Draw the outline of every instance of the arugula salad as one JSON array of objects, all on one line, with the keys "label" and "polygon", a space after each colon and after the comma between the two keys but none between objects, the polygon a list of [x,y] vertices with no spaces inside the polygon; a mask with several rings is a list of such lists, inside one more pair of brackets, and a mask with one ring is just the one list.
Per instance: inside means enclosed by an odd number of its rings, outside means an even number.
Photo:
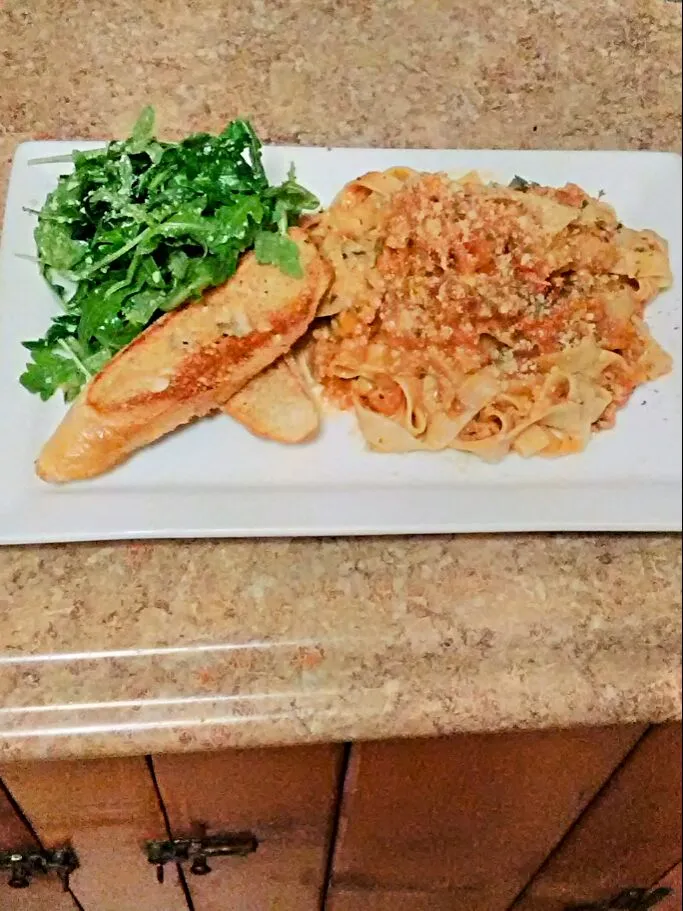
[{"label": "arugula salad", "polygon": [[23,386],[45,400],[61,389],[66,401],[71,401],[86,382],[104,366],[109,359],[160,316],[232,277],[242,253],[253,248],[258,262],[274,264],[291,276],[303,275],[296,245],[285,233],[303,212],[319,207],[315,196],[296,182],[292,169],[285,183],[271,187],[262,165],[260,141],[248,121],[234,120],[217,136],[199,132],[177,143],[156,140],[154,110],[149,107],[142,111],[129,139],[109,143],[106,147],[73,153],[73,173],[62,176],[39,212],[35,238],[40,269],[63,307],[42,339],[24,342],[32,357],[20,379]]}]

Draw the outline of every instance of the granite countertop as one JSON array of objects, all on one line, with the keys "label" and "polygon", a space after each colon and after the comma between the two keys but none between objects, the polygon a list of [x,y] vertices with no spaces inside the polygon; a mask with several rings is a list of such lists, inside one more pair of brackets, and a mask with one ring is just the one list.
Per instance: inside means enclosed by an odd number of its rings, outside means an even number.
[{"label": "granite countertop", "polygon": [[[0,548],[0,749],[3,759],[133,753],[350,738],[371,738],[519,727],[663,720],[681,716],[680,539],[669,535],[511,535],[309,540],[146,542]],[[522,0],[503,9],[495,0],[402,0],[199,2],[133,0],[6,0],[0,11],[0,188],[4,189],[13,148],[27,138],[104,138],[124,132],[144,102],[154,102],[169,137],[202,128],[217,130],[235,114],[250,116],[266,140],[315,144],[479,147],[680,149],[681,5],[663,0]]]}]

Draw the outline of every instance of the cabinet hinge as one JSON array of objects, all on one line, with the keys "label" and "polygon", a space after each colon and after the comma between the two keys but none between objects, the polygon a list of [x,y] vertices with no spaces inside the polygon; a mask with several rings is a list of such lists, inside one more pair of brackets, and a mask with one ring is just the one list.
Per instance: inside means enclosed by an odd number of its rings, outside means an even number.
[{"label": "cabinet hinge", "polygon": [[246,856],[257,851],[258,841],[252,833],[240,832],[237,833],[224,833],[208,836],[204,834],[196,837],[179,838],[170,840],[154,840],[146,843],[146,852],[149,863],[155,866],[158,883],[164,883],[164,864],[190,862],[189,872],[195,875],[206,875],[212,871],[208,863],[209,858],[233,856]]},{"label": "cabinet hinge", "polygon": [[32,849],[20,849],[13,851],[0,851],[0,871],[10,873],[6,884],[12,888],[20,889],[29,887],[34,876],[55,873],[59,878],[65,891],[69,890],[69,876],[80,866],[76,852],[69,846],[52,850]]}]

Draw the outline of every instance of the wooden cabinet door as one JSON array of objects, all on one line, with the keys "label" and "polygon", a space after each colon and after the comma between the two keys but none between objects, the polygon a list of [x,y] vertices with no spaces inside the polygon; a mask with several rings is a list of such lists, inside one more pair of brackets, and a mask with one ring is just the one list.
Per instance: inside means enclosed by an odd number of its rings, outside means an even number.
[{"label": "wooden cabinet door", "polygon": [[334,911],[505,911],[605,780],[641,735],[643,727],[465,735],[439,739],[354,745],[344,792],[340,825],[334,859],[329,908]]},{"label": "wooden cabinet door", "polygon": [[[41,839],[47,845],[71,842],[79,857],[81,866],[71,877],[73,890],[86,911],[187,911],[187,904],[174,869],[167,869],[167,883],[159,885],[142,849],[145,839],[166,837],[164,822],[152,779],[143,758],[117,759],[10,764],[0,768],[0,775]],[[57,907],[47,903],[42,909]]]},{"label": "wooden cabinet door", "polygon": [[681,724],[670,724],[651,729],[585,813],[557,851],[530,885],[514,911],[563,911],[568,904],[595,901],[610,897],[629,887],[649,887],[681,859]]},{"label": "wooden cabinet door", "polygon": [[163,755],[154,757],[155,772],[174,836],[189,834],[197,824],[206,824],[209,834],[224,830],[253,832],[260,842],[257,853],[244,858],[223,858],[211,863],[212,872],[204,877],[188,876],[188,884],[196,911],[319,911],[329,852],[332,822],[337,799],[342,747],[324,745],[279,749],[235,750],[213,754]]},{"label": "wooden cabinet door", "polygon": [[[62,891],[61,884],[57,878],[51,876],[48,878],[36,877],[28,889],[17,890],[11,889],[6,885],[6,879],[0,878],[0,911],[75,911],[76,906],[69,894]],[[0,784],[0,851],[22,848],[38,848],[37,841],[14,809]]]}]

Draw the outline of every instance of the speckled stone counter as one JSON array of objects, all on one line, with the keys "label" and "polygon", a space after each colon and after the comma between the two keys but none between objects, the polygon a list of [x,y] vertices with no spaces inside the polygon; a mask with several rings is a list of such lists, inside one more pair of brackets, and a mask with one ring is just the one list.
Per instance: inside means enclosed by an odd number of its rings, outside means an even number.
[{"label": "speckled stone counter", "polygon": [[[681,544],[676,536],[510,536],[93,544],[0,549],[0,752],[3,758],[83,756],[538,726],[665,720],[681,715]],[[3,191],[14,146],[24,138],[101,138],[123,133],[143,103],[153,101],[169,137],[200,128],[217,129],[234,114],[250,116],[266,140],[317,144],[679,149],[681,5],[663,0],[622,0],[597,4],[584,0],[525,0],[505,7],[492,0],[404,0],[400,2],[205,2],[102,0],[23,3],[6,0],[0,11],[0,186]]]}]

